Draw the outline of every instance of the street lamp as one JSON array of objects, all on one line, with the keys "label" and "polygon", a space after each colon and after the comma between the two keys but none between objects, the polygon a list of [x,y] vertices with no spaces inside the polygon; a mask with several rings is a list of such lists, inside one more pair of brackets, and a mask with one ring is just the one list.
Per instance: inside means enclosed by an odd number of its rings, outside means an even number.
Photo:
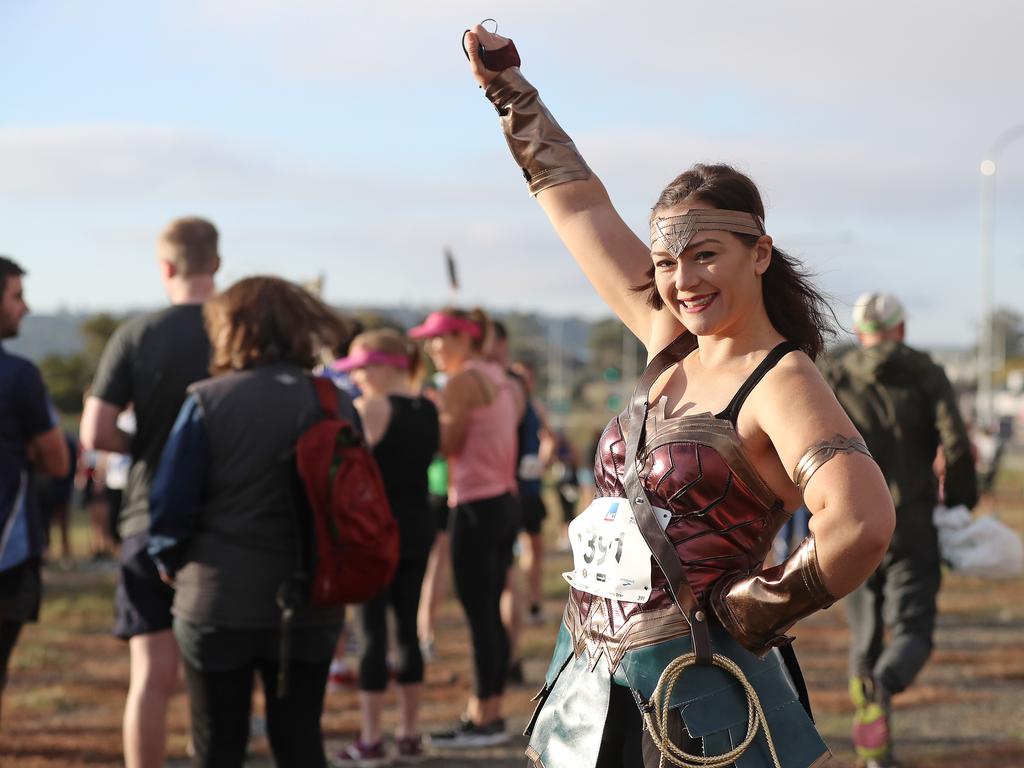
[{"label": "street lamp", "polygon": [[1000,153],[1012,142],[1024,136],[1024,125],[1019,125],[1005,131],[994,141],[979,168],[983,178],[981,221],[981,256],[980,260],[981,284],[981,313],[980,340],[978,352],[978,378],[977,407],[979,426],[990,427],[994,419],[993,386],[993,265],[995,202],[997,163]]}]

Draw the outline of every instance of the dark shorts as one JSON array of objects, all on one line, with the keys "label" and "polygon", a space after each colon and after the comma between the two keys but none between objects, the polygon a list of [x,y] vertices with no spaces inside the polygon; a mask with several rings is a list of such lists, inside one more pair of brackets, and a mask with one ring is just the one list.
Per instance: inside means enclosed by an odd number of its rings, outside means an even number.
[{"label": "dark shorts", "polygon": [[0,622],[15,622],[20,623],[37,621],[42,593],[42,586],[40,570],[40,560],[35,557],[26,562],[5,571],[0,571]]},{"label": "dark shorts", "polygon": [[42,591],[40,571],[40,562],[36,557],[19,566],[0,572],[0,693],[6,684],[9,660],[24,622],[37,621]]},{"label": "dark shorts", "polygon": [[539,534],[547,511],[541,495],[519,495],[519,501],[522,513],[522,530],[530,534]]},{"label": "dark shorts", "polygon": [[144,532],[127,537],[122,544],[120,577],[115,596],[115,622],[113,634],[122,639],[127,640],[137,635],[148,634],[171,629],[172,625],[171,609],[174,595],[173,589],[161,581],[155,563],[147,553],[148,533]]}]

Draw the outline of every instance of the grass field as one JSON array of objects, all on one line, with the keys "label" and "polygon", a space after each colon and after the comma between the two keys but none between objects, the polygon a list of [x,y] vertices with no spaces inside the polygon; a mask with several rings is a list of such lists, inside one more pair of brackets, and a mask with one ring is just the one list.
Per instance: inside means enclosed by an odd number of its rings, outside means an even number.
[{"label": "grass field", "polygon": [[[40,623],[27,627],[14,654],[0,737],[0,764],[6,768],[45,768],[120,765],[120,720],[129,669],[126,645],[110,636],[115,570],[76,560],[67,566],[51,565],[45,571],[46,595]],[[918,768],[958,765],[986,768],[1024,766],[1024,581],[986,582],[947,574],[941,598],[941,614],[933,658],[913,688],[896,699],[895,726],[902,759]],[[836,757],[829,765],[848,768],[854,764],[847,730],[851,710],[846,694],[846,632],[844,611],[840,605],[801,624],[797,644],[820,727]],[[447,725],[460,713],[471,686],[470,645],[459,605],[449,599],[439,622],[439,660],[428,666],[424,714],[425,728]],[[546,561],[546,626],[525,628],[521,643],[529,685],[510,689],[507,708],[511,727],[521,728],[532,710],[529,700],[543,677],[566,590],[559,574],[569,566],[568,555],[551,552]],[[355,691],[328,694],[323,724],[331,750],[353,737],[359,723]],[[524,765],[522,738],[509,747],[455,757],[438,756],[424,764],[431,766],[507,768]],[[1019,531],[1024,531],[1024,473],[1017,469],[1002,476],[997,499],[1000,516]],[[188,720],[184,689],[173,700],[170,717],[170,766],[185,766]],[[266,744],[256,743],[250,766],[267,766]],[[84,531],[76,527],[74,545],[84,552]],[[554,539],[555,521],[549,516],[549,538]]]}]

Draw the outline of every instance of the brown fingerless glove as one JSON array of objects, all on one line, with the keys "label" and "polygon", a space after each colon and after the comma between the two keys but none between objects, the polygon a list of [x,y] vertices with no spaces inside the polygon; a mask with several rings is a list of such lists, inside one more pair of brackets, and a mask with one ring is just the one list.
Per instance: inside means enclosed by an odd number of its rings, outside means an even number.
[{"label": "brown fingerless glove", "polygon": [[739,575],[725,577],[715,584],[711,597],[712,607],[723,626],[738,642],[757,656],[763,657],[774,647],[792,642],[793,637],[785,634],[797,621],[821,609],[831,606],[837,599],[827,590],[817,558],[814,538],[811,533],[783,563],[752,575]]},{"label": "brown fingerless glove", "polygon": [[498,111],[507,142],[514,158],[521,168],[527,181],[530,194],[534,195],[547,188],[572,181],[589,179],[592,174],[571,140],[554,119],[540,99],[537,91],[523,76],[516,66],[502,71],[485,90],[485,94]]}]

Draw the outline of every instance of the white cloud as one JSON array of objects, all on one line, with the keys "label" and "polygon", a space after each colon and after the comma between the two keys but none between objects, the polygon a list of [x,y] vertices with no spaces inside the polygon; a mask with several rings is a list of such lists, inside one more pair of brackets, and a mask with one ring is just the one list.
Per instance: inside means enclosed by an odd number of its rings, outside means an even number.
[{"label": "white cloud", "polygon": [[1021,5],[995,0],[892,3],[876,0],[844,5],[793,0],[765,3],[731,0],[708,3],[682,3],[665,0],[632,5],[609,1],[556,3],[526,0],[498,9],[471,2],[391,3],[351,3],[332,0],[204,0],[197,10],[221,34],[250,43],[256,39],[280,71],[306,77],[393,81],[397,76],[415,81],[465,68],[458,47],[459,32],[486,12],[499,17],[500,31],[517,39],[528,72],[583,80],[612,77],[623,82],[661,83],[673,93],[685,95],[689,85],[725,80],[745,84],[760,92],[855,112],[863,108],[882,109],[877,116],[882,122],[896,112],[962,113],[974,120],[1020,117],[1019,107],[1009,95],[1018,91],[1024,56],[1018,38],[1024,15]]},{"label": "white cloud", "polygon": [[337,195],[353,188],[340,174],[329,174],[310,167],[300,158],[284,156],[275,150],[237,142],[229,138],[209,136],[183,130],[133,125],[71,125],[0,127],[0,195],[14,196],[81,197],[97,200],[137,199],[141,196],[170,197],[190,195],[248,197],[272,194],[308,196]]}]

